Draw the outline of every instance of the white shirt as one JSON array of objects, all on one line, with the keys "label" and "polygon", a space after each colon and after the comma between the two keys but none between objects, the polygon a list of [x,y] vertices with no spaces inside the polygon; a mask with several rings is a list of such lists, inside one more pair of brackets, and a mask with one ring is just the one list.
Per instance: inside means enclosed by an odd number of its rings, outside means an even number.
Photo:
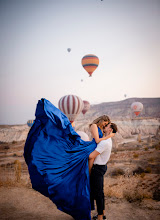
[{"label": "white shirt", "polygon": [[102,140],[97,146],[95,150],[99,152],[100,154],[95,158],[94,163],[95,164],[101,165],[105,165],[108,161],[110,157],[112,148],[112,139],[110,138],[106,140]]}]

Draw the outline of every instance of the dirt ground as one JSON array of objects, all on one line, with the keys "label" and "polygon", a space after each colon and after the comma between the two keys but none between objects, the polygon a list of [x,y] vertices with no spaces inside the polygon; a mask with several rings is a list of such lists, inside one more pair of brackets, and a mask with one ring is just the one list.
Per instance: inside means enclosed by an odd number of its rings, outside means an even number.
[{"label": "dirt ground", "polygon": [[[155,138],[150,145],[145,139],[141,142],[135,142],[123,144],[117,149],[113,151],[108,165],[108,169],[105,178],[104,191],[106,198],[106,215],[108,220],[160,220],[160,197],[156,201],[153,193],[157,190],[156,198],[159,196],[160,188],[160,165],[159,161],[160,151],[160,140]],[[59,220],[72,220],[72,217],[58,210],[52,201],[42,195],[31,188],[28,170],[23,157],[24,142],[15,142],[11,143],[0,143],[0,219],[11,220]],[[20,177],[20,181],[18,184],[15,180],[15,161],[19,161],[21,165]],[[91,214],[94,215],[95,211]],[[134,174],[138,172],[138,175]]]},{"label": "dirt ground", "polygon": [[[0,207],[1,219],[14,220],[29,220],[33,219],[38,220],[72,220],[72,217],[58,210],[52,201],[32,189],[21,187],[0,187]],[[143,201],[140,206],[138,203],[130,203],[123,199],[111,198],[106,198],[106,215],[108,220],[160,220],[160,209],[159,211],[160,202],[156,202],[150,201]]]}]

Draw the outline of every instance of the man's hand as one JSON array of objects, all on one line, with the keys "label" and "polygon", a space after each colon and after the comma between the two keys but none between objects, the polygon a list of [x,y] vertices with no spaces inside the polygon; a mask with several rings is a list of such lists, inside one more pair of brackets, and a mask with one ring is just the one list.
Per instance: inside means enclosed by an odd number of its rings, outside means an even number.
[{"label": "man's hand", "polygon": [[111,138],[115,136],[115,133],[111,133],[110,136]]},{"label": "man's hand", "polygon": [[112,132],[114,131],[112,130],[109,135],[110,137],[114,137],[115,135],[116,134]]}]

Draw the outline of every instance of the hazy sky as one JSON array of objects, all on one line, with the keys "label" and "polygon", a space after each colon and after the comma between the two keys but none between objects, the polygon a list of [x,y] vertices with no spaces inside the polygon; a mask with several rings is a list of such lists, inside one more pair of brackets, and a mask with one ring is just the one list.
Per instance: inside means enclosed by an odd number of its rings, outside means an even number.
[{"label": "hazy sky", "polygon": [[[49,100],[57,106],[60,98],[65,95],[72,94],[79,96],[83,100],[87,100],[92,104],[104,102],[123,100],[126,93],[128,98],[133,97],[160,97],[160,0],[49,0],[0,0],[0,104],[0,124],[20,124],[26,123],[28,119],[34,119],[36,105],[39,99],[44,98]],[[99,67],[95,70],[91,78],[81,65],[81,58],[87,54],[94,54],[98,56],[100,61]],[[72,48],[71,53],[67,52],[67,48]]]}]

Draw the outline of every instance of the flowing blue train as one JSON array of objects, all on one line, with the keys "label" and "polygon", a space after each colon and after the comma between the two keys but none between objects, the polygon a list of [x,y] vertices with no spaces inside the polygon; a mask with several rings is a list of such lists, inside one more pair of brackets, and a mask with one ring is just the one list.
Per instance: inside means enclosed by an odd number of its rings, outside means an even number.
[{"label": "flowing blue train", "polygon": [[[90,153],[95,149],[97,145],[94,139],[92,141],[84,142],[74,130],[70,122],[64,113],[62,112],[46,99],[42,99],[38,101],[35,115],[36,117],[35,121],[29,132],[25,145],[24,152],[24,157],[27,164],[33,189],[50,198],[56,205],[58,209],[70,215],[77,220],[91,220],[90,212],[91,210],[90,203],[90,188],[89,179],[88,158]],[[99,129],[100,136],[102,136],[101,130]]]}]

